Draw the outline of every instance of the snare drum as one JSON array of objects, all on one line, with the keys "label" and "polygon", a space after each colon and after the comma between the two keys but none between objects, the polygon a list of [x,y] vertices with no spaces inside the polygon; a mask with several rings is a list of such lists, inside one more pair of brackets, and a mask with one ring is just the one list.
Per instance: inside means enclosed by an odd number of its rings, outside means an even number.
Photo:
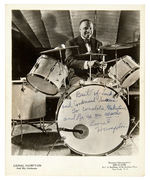
[{"label": "snare drum", "polygon": [[87,85],[69,90],[60,100],[58,104],[56,116],[57,125],[60,135],[64,140],[65,144],[72,150],[77,153],[83,155],[105,155],[112,152],[118,148],[123,142],[123,136],[127,135],[129,127],[129,112],[127,107],[125,103],[119,95],[119,97],[115,97],[116,92],[112,89],[102,85],[94,84],[90,84],[92,85]]},{"label": "snare drum", "polygon": [[33,87],[46,94],[50,94],[52,95],[56,94],[64,83],[66,78],[68,75],[68,70],[66,66],[54,59],[50,57],[45,55],[41,55],[37,60],[36,64],[33,67],[30,72],[27,76],[27,80]]},{"label": "snare drum", "polygon": [[119,58],[119,59],[114,66],[110,67],[109,71],[108,76],[113,79],[116,80],[119,85],[124,88],[128,87],[134,84],[139,78],[140,68],[139,70],[139,65],[134,61],[133,60],[130,56],[126,55],[126,56]]},{"label": "snare drum", "polygon": [[46,113],[46,96],[43,94],[39,92],[35,91],[31,85],[29,83],[18,80],[19,81],[13,81],[12,84],[12,119],[17,120],[25,120],[36,119],[45,117]]}]

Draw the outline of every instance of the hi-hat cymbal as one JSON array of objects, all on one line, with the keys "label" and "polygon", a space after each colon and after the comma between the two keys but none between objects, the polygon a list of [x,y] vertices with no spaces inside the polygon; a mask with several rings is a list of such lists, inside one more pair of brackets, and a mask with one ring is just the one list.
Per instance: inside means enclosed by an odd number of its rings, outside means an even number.
[{"label": "hi-hat cymbal", "polygon": [[53,52],[60,51],[72,48],[78,48],[80,46],[70,46],[66,47],[62,48],[64,47],[60,47],[48,50],[40,52],[40,54],[45,54]]}]

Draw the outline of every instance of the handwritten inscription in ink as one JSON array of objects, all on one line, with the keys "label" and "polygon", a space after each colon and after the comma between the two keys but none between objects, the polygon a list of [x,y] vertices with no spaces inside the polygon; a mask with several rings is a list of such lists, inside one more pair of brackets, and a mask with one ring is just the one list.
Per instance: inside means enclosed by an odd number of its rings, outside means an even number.
[{"label": "handwritten inscription in ink", "polygon": [[66,99],[62,105],[62,110],[66,112],[66,116],[63,117],[63,121],[74,121],[80,123],[86,123],[87,124],[98,132],[98,133],[112,131],[110,132],[114,133],[121,129],[127,128],[128,124],[124,123],[126,122],[121,120],[125,118],[125,116],[127,111],[128,111],[126,106],[122,99],[115,98],[114,95],[115,92],[107,88],[100,89],[96,88],[93,88],[89,87],[82,91],[78,90],[74,92],[72,97],[70,99]]}]

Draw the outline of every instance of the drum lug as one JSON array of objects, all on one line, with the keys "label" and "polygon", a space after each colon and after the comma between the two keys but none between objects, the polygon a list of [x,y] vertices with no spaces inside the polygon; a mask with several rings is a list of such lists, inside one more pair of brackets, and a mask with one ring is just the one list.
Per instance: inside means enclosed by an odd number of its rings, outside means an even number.
[{"label": "drum lug", "polygon": [[64,144],[62,144],[66,147],[68,147],[66,143],[64,141]]},{"label": "drum lug", "polygon": [[67,147],[68,147],[66,143],[65,142],[66,137],[61,137],[61,141],[62,141],[64,146]]},{"label": "drum lug", "polygon": [[81,87],[83,87],[85,84],[84,80],[80,80],[79,85]]},{"label": "drum lug", "polygon": [[68,92],[65,92],[62,96],[63,99],[71,99],[71,97]]},{"label": "drum lug", "polygon": [[65,98],[71,100],[71,96],[70,95]]},{"label": "drum lug", "polygon": [[122,89],[115,94],[114,95],[113,97],[116,98],[120,97],[120,96],[124,98],[125,99],[126,99],[127,91],[125,89],[121,88]]},{"label": "drum lug", "polygon": [[44,54],[39,57],[42,58],[40,57],[47,59],[48,59],[48,56]]}]

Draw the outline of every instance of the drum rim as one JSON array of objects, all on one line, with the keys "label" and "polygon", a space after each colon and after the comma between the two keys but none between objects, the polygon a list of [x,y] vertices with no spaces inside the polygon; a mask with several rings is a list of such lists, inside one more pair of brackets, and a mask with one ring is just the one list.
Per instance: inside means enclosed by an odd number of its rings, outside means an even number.
[{"label": "drum rim", "polygon": [[[57,92],[52,94],[53,93],[47,93],[41,90],[37,87],[36,87],[31,83],[30,82],[28,79],[29,76],[31,76],[33,75],[29,74],[31,73],[27,74],[26,79],[29,84],[36,90],[47,95],[56,95],[58,93],[58,89],[56,85],[53,83],[55,86],[57,90]],[[40,75],[36,74],[32,74],[34,75],[32,76],[40,77],[43,79],[44,79],[44,77]],[[50,82],[51,82],[51,81],[50,80]]]},{"label": "drum rim", "polygon": [[[66,96],[62,97],[63,100],[60,103],[59,105],[58,103],[58,108],[56,110],[55,122],[56,122],[57,131],[60,137],[62,137],[60,133],[59,127],[58,124],[58,116],[59,110],[62,104],[64,99],[66,99],[70,94],[79,89],[83,87],[94,85],[99,86],[105,87],[109,89],[110,89],[116,93],[118,92],[113,89],[113,88],[106,86],[98,84],[94,84],[96,83],[92,84],[87,84],[76,86],[78,87],[69,92]],[[68,147],[70,149],[76,153],[81,155],[94,156],[104,156],[113,152],[119,148],[124,142],[124,139],[121,139],[123,140],[119,143],[121,144],[119,144],[111,150],[107,152],[99,154],[89,154],[91,153],[87,154],[83,153],[76,150],[71,147],[64,141],[65,143]],[[126,103],[120,95],[121,100],[122,99],[126,106],[128,111],[129,119],[129,124],[128,129],[126,135],[128,135],[130,131],[129,132],[130,126],[130,117],[129,108],[127,102]]]},{"label": "drum rim", "polygon": [[[121,142],[121,143],[111,150],[107,152],[99,154],[89,154],[91,153],[88,154],[80,152],[74,149],[66,143],[65,143],[69,148],[70,149],[76,153],[83,156],[83,155],[88,156],[105,156],[109,154],[110,154],[116,150],[120,147],[121,147],[121,146],[124,142],[124,138]],[[60,133],[59,134],[61,137]],[[129,131],[129,130],[128,129],[128,131]]]}]

